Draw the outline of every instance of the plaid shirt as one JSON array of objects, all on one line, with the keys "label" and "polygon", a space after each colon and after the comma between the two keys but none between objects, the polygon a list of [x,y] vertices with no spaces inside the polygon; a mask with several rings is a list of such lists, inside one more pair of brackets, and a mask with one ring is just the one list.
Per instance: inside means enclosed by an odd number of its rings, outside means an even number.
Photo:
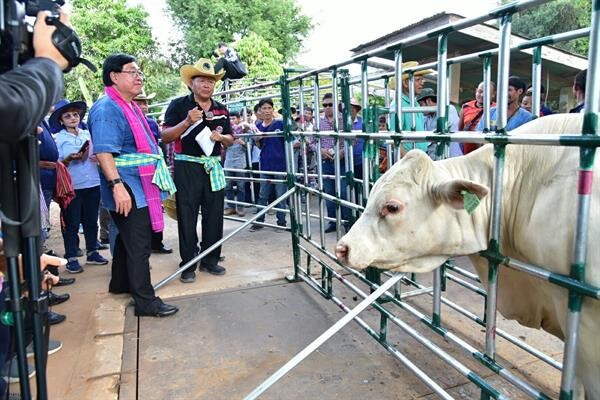
[{"label": "plaid shirt", "polygon": [[[321,140],[321,149],[333,149],[335,142],[335,138],[330,136],[320,136]],[[333,121],[330,122],[327,118],[320,118],[320,132],[334,131],[333,125]],[[343,158],[344,152],[344,141],[339,139],[338,145],[340,152]],[[343,122],[341,116],[338,116],[338,131],[343,130]],[[316,137],[312,142],[310,146],[315,152],[317,148],[316,143]]]}]

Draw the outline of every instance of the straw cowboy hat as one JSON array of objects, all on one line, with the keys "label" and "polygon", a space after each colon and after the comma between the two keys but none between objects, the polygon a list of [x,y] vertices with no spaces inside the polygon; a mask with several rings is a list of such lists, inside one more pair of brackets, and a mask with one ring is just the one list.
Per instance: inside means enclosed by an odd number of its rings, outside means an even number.
[{"label": "straw cowboy hat", "polygon": [[[402,64],[402,69],[403,71],[407,69],[413,68],[418,66],[420,64],[416,61],[409,61]],[[419,76],[432,74],[436,71],[432,69],[426,69],[424,70],[420,70],[413,73],[414,76]],[[393,76],[389,81],[389,88],[393,90],[395,89],[395,79]],[[402,80],[410,79],[409,78],[409,74],[407,73],[403,73],[402,76]]]},{"label": "straw cowboy hat", "polygon": [[147,96],[144,90],[142,90],[142,92],[135,97],[134,98],[133,100],[153,100],[156,95],[156,93],[152,93],[148,95]]},{"label": "straw cowboy hat", "polygon": [[181,80],[189,87],[191,86],[191,82],[194,77],[201,76],[212,78],[216,81],[220,80],[225,74],[225,70],[220,71],[219,73],[215,73],[213,63],[208,59],[204,58],[200,58],[194,65],[184,65],[180,68],[180,72]]},{"label": "straw cowboy hat", "polygon": [[360,104],[356,98],[352,97],[350,100],[350,105],[353,106],[358,107],[358,111],[360,111],[362,108],[361,104]]},{"label": "straw cowboy hat", "polygon": [[175,195],[172,195],[165,199],[162,203],[165,211],[168,216],[172,219],[176,221],[177,221],[177,215],[176,202]]},{"label": "straw cowboy hat", "polygon": [[59,121],[63,113],[70,109],[76,109],[80,116],[80,121],[86,113],[87,109],[87,104],[83,101],[76,101],[70,102],[65,99],[61,99],[55,106],[55,110],[51,115],[49,119],[49,123],[50,129],[52,133],[57,133],[63,129],[63,124]]}]

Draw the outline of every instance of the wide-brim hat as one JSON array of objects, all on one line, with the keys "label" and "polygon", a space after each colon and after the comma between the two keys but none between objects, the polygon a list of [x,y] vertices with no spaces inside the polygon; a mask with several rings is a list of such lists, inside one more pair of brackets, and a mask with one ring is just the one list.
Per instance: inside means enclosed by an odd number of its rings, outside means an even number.
[{"label": "wide-brim hat", "polygon": [[191,82],[194,77],[202,76],[212,78],[216,81],[220,80],[225,74],[225,69],[215,74],[213,63],[208,59],[204,58],[200,58],[194,65],[184,65],[180,68],[180,72],[181,80],[189,87],[191,87]]},{"label": "wide-brim hat", "polygon": [[87,111],[87,104],[83,101],[76,101],[70,102],[65,99],[61,99],[55,106],[55,110],[51,115],[49,119],[49,123],[50,129],[52,133],[56,133],[62,130],[64,125],[60,122],[60,118],[65,111],[69,109],[76,109],[79,111],[80,119],[81,121],[85,115]]},{"label": "wide-brim hat", "polygon": [[360,104],[356,98],[352,97],[350,100],[350,105],[353,106],[358,107],[358,111],[360,111],[362,108],[361,104]]},{"label": "wide-brim hat", "polygon": [[428,98],[433,98],[437,100],[437,96],[435,92],[432,88],[423,88],[421,92],[415,99],[418,102]]},{"label": "wide-brim hat", "polygon": [[[412,74],[415,76],[429,75],[435,72],[435,70],[429,68],[422,70],[416,71]],[[402,64],[402,70],[404,70],[417,67],[420,64],[416,61],[409,61]],[[389,81],[389,88],[394,91],[395,88],[395,79],[393,76]],[[409,73],[402,73],[402,80],[409,79]]]},{"label": "wide-brim hat", "polygon": [[136,96],[135,96],[133,100],[153,100],[156,95],[156,93],[152,93],[148,95],[147,96],[144,90],[142,90],[142,92]]}]

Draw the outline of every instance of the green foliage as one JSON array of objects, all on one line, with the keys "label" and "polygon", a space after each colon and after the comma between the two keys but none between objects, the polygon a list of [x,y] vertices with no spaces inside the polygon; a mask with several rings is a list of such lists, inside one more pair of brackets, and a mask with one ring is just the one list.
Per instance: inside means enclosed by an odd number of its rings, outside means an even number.
[{"label": "green foliage", "polygon": [[158,54],[158,50],[146,19],[148,14],[142,6],[128,7],[125,0],[72,0],[73,11],[71,21],[82,42],[85,57],[98,67],[98,71],[93,73],[84,67],[79,67],[65,76],[67,92],[66,96],[70,99],[80,99],[84,97],[78,81],[82,78],[93,99],[98,98],[103,92],[102,74],[101,70],[104,59],[109,55],[115,53],[127,53],[136,57],[140,66],[145,72],[147,77],[145,89],[147,93],[158,92],[158,99],[165,99],[173,95],[174,89],[178,83],[178,75],[172,71],[170,64]]},{"label": "green foliage", "polygon": [[249,35],[243,38],[238,42],[236,47],[240,57],[247,66],[248,72],[247,78],[258,78],[268,80],[278,79],[283,74],[282,62],[283,56],[262,37],[251,31]]},{"label": "green foliage", "polygon": [[184,42],[179,43],[176,55],[179,62],[192,63],[202,57],[209,57],[221,41],[228,43],[237,38],[249,36],[253,32],[265,39],[283,57],[282,61],[290,61],[298,52],[301,46],[301,41],[305,38],[312,27],[310,18],[301,14],[300,8],[296,5],[294,0],[246,0],[242,2],[231,0],[167,0],[168,7],[173,19],[181,28],[184,34]]},{"label": "green foliage", "polygon": [[[512,29],[514,33],[531,38],[536,38],[586,27],[590,25],[591,0],[557,0],[513,16]],[[589,39],[585,38],[558,43],[555,46],[573,53],[587,57],[589,46]]]}]

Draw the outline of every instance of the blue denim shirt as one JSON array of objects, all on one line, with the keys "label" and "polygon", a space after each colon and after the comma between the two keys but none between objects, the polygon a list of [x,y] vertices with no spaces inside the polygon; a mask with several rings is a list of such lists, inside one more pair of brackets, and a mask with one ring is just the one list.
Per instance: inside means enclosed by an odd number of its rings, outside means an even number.
[{"label": "blue denim shirt", "polygon": [[[109,96],[103,96],[91,107],[88,120],[95,153],[112,153],[115,157],[121,154],[138,153],[133,133],[122,111],[117,104]],[[135,199],[135,203],[138,208],[146,207],[147,203],[137,167],[118,167],[119,175],[130,188]],[[101,197],[103,206],[110,210],[115,210],[115,204],[112,191],[108,186],[105,177],[101,173]],[[154,142],[150,141],[153,153],[158,154],[158,149]],[[163,199],[167,197],[166,192],[160,192]]]},{"label": "blue denim shirt", "polygon": [[[96,163],[90,160],[90,156],[94,150],[91,142],[87,157],[81,160],[74,160],[69,163],[67,167],[71,177],[73,188],[77,190],[95,187],[100,184],[98,169]],[[76,135],[64,129],[56,135],[56,144],[59,154],[59,159],[63,160],[71,154],[76,153],[80,150],[85,141],[91,140],[90,134],[87,130],[80,129],[78,134]]]},{"label": "blue denim shirt", "polygon": [[[510,131],[532,120],[532,114],[523,108],[519,108],[507,121],[506,127],[506,131]],[[490,128],[493,132],[496,127],[496,107],[490,108]],[[483,120],[480,120],[477,126],[476,130],[480,131],[483,130]]]}]

